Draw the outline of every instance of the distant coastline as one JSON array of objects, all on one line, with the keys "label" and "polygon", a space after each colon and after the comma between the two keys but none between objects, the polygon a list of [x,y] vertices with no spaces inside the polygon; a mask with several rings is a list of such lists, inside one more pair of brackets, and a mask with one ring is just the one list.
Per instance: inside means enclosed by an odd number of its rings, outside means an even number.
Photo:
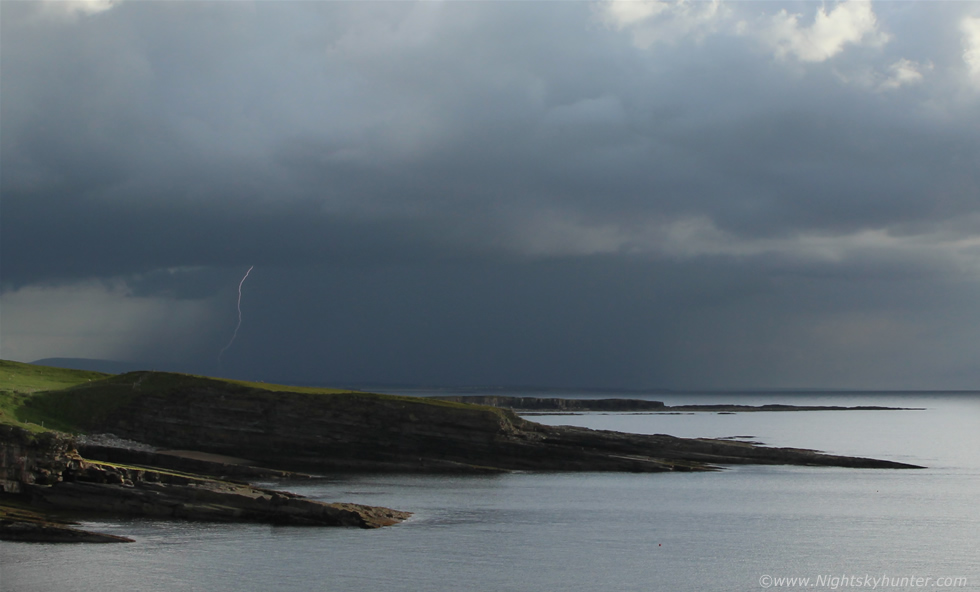
[{"label": "distant coastline", "polygon": [[900,411],[921,410],[921,408],[913,408],[878,406],[832,406],[776,404],[754,405],[726,404],[694,404],[669,406],[660,401],[616,398],[588,399],[483,395],[456,395],[452,396],[432,396],[431,399],[454,402],[475,404],[510,409],[523,414],[538,413],[571,413],[603,411],[608,412],[637,412],[660,413],[708,412],[723,413],[754,412],[831,411]]}]

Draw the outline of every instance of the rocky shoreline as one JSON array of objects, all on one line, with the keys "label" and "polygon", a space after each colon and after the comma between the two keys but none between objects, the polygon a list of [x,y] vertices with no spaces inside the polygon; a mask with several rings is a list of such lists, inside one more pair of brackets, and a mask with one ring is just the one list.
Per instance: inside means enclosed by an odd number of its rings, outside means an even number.
[{"label": "rocky shoreline", "polygon": [[[140,465],[126,465],[86,459],[79,454],[73,438],[55,433],[32,434],[21,428],[0,425],[0,540],[42,542],[130,542],[130,539],[80,530],[57,516],[65,512],[220,522],[252,522],[282,525],[375,528],[396,524],[408,518],[412,513],[385,508],[346,503],[328,503],[311,500],[295,494],[212,477]],[[155,455],[147,450],[115,448],[119,454]],[[269,477],[270,473],[256,467],[253,476]],[[210,469],[225,469],[224,463],[210,463]],[[166,458],[163,453],[143,459]],[[284,472],[275,472],[275,476],[293,476]]]},{"label": "rocky shoreline", "polygon": [[0,496],[0,541],[47,543],[54,542],[77,543],[117,543],[134,542],[134,540],[126,537],[88,531],[74,527],[79,523],[53,516],[22,505],[15,500]]},{"label": "rocky shoreline", "polygon": [[[773,448],[732,441],[687,439],[663,435],[626,434],[566,426],[547,426],[523,419],[509,409],[421,398],[355,393],[319,394],[291,391],[272,391],[203,378],[171,377],[161,373],[136,373],[119,377],[118,387],[127,393],[126,403],[86,427],[93,431],[106,432],[164,449],[185,450],[252,459],[253,466],[277,470],[319,474],[333,472],[444,472],[471,473],[525,470],[558,471],[670,471],[713,470],[724,464],[784,464],[878,468],[916,468],[911,465],[885,460],[850,458],[797,449]],[[76,400],[89,396],[86,390],[76,392]]]},{"label": "rocky shoreline", "polygon": [[[338,472],[492,473],[515,471],[714,471],[733,464],[828,466],[874,469],[909,469],[922,467],[887,460],[841,456],[810,450],[771,447],[727,439],[697,439],[623,433],[568,426],[548,426],[525,420],[509,408],[418,398],[352,392],[324,393],[269,389],[201,377],[140,372],[69,390],[38,393],[29,403],[40,409],[99,409],[100,413],[76,414],[78,428],[88,433],[77,438],[56,432],[33,433],[13,425],[0,425],[0,540],[90,540],[50,514],[64,511],[208,521],[375,528],[396,524],[408,518],[411,513],[385,508],[310,500],[294,494],[252,485],[255,481],[304,478]],[[581,409],[582,400],[553,400],[551,406],[566,410]],[[48,515],[27,519],[16,511],[18,507]],[[630,401],[631,411],[657,402]]]}]

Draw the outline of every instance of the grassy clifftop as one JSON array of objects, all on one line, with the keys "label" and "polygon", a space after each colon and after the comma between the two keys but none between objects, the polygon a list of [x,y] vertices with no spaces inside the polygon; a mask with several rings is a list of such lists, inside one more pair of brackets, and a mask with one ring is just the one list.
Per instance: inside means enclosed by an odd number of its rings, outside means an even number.
[{"label": "grassy clifftop", "polygon": [[34,365],[11,361],[0,360],[0,423],[19,426],[35,432],[58,427],[44,413],[28,404],[39,394],[104,380],[112,375],[98,372],[84,371]]},{"label": "grassy clifftop", "polygon": [[32,393],[42,391],[56,390],[96,380],[104,379],[112,375],[106,373],[50,367],[5,360],[0,360],[0,391],[7,392]]},{"label": "grassy clifftop", "polygon": [[474,409],[472,405],[441,401],[329,388],[293,386],[225,379],[174,373],[142,371],[117,375],[36,365],[0,360],[0,423],[20,426],[36,432],[50,429],[75,433],[105,427],[105,421],[114,412],[141,398],[168,398],[177,393],[193,392],[204,397],[243,397],[272,400],[299,395],[312,396],[336,396],[349,402],[368,403],[386,403],[408,402],[441,408]]}]

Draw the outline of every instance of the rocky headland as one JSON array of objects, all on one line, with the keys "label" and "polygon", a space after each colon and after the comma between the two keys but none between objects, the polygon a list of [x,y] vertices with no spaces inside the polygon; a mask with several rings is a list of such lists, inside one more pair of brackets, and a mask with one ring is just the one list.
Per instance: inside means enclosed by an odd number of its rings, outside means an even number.
[{"label": "rocky headland", "polygon": [[[257,467],[311,473],[347,471],[470,472],[526,470],[635,471],[710,470],[721,464],[786,464],[886,468],[912,468],[905,464],[882,460],[828,455],[816,451],[758,446],[738,442],[679,438],[666,435],[636,435],[565,426],[547,426],[523,419],[510,409],[446,401],[355,392],[320,393],[297,390],[271,390],[257,386],[183,375],[137,372],[57,393],[53,397],[70,397],[73,404],[83,407],[88,400],[102,411],[79,419],[88,432],[109,432],[163,449],[188,450],[248,459]],[[41,394],[37,405],[56,404],[56,400],[45,402]]]},{"label": "rocky headland", "polygon": [[[77,511],[215,521],[247,521],[280,524],[374,527],[392,525],[410,516],[407,512],[352,504],[317,502],[286,492],[249,485],[256,480],[299,478],[338,472],[399,472],[488,473],[512,471],[712,471],[731,464],[780,464],[887,469],[920,468],[888,460],[833,455],[811,450],[769,447],[724,439],[697,439],[621,433],[566,426],[547,426],[524,419],[508,408],[442,400],[247,383],[156,372],[138,372],[85,382],[65,389],[35,393],[22,399],[17,414],[42,418],[82,434],[77,437],[55,432],[32,433],[22,427],[0,424],[0,492],[15,503],[0,516],[0,538],[43,537],[47,529],[70,526],[13,519],[15,504],[27,504],[33,511]],[[556,399],[555,408],[575,410],[575,403]]]}]

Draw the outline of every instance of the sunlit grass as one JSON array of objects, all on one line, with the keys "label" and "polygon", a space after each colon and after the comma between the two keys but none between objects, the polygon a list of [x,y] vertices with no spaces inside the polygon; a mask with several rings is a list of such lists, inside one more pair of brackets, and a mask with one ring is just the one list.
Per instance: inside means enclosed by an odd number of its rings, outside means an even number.
[{"label": "sunlit grass", "polygon": [[29,364],[4,360],[0,360],[0,390],[24,393],[41,391],[56,390],[95,380],[107,378],[112,375],[106,373],[59,368]]},{"label": "sunlit grass", "polygon": [[304,387],[206,377],[188,374],[142,371],[117,375],[34,365],[0,360],[0,423],[16,425],[35,431],[54,430],[76,433],[99,426],[114,412],[140,397],[152,395],[169,396],[190,390],[201,396],[258,396],[272,399],[288,394],[337,397],[334,401],[355,404],[371,401],[400,404],[426,405],[472,411],[479,409],[501,415],[503,411],[496,408],[416,397],[371,393],[323,387]]}]

